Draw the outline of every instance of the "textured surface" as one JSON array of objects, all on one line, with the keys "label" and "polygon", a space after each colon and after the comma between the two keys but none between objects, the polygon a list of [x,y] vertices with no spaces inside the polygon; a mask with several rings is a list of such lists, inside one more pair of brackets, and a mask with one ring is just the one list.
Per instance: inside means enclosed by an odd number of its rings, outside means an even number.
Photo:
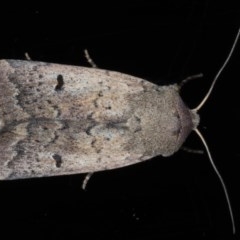
[{"label": "textured surface", "polygon": [[47,176],[99,171],[121,167],[136,163],[158,155],[168,156],[178,150],[193,127],[190,111],[186,108],[181,99],[176,85],[164,86],[160,87],[142,79],[111,71],[38,62],[11,60],[1,60],[0,65],[0,87],[1,91],[0,102],[0,179],[10,179]]}]

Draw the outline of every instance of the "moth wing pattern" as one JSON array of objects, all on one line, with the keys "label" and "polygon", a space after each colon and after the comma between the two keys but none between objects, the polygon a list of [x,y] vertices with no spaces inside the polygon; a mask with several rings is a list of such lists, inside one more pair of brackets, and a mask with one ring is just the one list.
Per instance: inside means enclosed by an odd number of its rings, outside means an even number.
[{"label": "moth wing pattern", "polygon": [[[179,148],[190,130],[182,137],[182,128],[181,119],[191,117],[180,97],[176,86],[172,85],[160,87],[145,80],[125,74],[101,69],[72,66],[39,62],[15,60],[0,60],[0,86],[3,93],[0,98],[0,149],[1,153],[0,168],[0,179],[10,179],[49,176],[99,171],[121,167],[143,161],[157,155],[171,155]],[[179,107],[184,107],[185,114],[179,113]]]}]

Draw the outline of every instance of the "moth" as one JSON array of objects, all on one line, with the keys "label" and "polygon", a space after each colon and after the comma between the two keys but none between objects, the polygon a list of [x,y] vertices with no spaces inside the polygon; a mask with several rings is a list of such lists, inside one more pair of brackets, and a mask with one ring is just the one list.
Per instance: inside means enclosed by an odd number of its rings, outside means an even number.
[{"label": "moth", "polygon": [[[17,60],[0,60],[0,151],[1,155],[0,162],[0,179],[4,180],[51,176],[82,173],[90,173],[123,167],[150,159],[158,155],[169,156],[178,151],[191,131],[195,130],[203,141],[212,164],[222,184],[228,204],[234,231],[235,233],[235,226],[230,202],[224,182],[212,160],[210,153],[206,144],[197,128],[199,121],[198,111],[209,96],[216,81],[229,59],[239,36],[239,31],[228,58],[214,80],[208,93],[201,104],[195,109],[189,109],[183,101],[179,94],[180,87],[177,85],[159,86],[140,78],[117,72],[94,68],[71,66],[41,62]],[[89,62],[92,62],[88,55]]]}]

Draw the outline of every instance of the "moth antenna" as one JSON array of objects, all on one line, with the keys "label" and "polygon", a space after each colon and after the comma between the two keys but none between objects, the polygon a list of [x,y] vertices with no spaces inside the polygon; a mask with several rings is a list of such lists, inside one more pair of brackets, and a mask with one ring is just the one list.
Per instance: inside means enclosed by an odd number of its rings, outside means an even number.
[{"label": "moth antenna", "polygon": [[203,99],[197,107],[193,109],[193,110],[197,112],[203,106],[209,97],[214,87],[217,80],[224,69],[229,61],[235,48],[240,35],[240,27],[238,31],[238,32],[231,49],[228,55],[228,56],[220,69],[216,75],[207,93]]},{"label": "moth antenna", "polygon": [[235,227],[235,223],[232,209],[230,199],[228,193],[227,188],[222,177],[217,168],[214,162],[210,152],[207,144],[203,136],[197,128],[194,129],[194,130],[200,138],[202,142],[205,147],[207,153],[211,164],[220,181],[223,188],[224,192],[227,202],[229,211],[232,224],[232,229],[234,235],[236,231]]}]

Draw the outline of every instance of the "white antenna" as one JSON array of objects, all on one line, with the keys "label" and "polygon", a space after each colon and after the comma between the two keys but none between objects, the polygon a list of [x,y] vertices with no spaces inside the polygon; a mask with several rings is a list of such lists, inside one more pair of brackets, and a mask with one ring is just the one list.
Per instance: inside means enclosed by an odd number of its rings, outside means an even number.
[{"label": "white antenna", "polygon": [[[205,140],[200,132],[197,128],[192,129],[195,131],[202,141],[204,145],[210,161],[212,166],[220,181],[223,188],[224,192],[227,202],[231,219],[232,225],[233,234],[235,234],[236,231],[234,218],[230,200],[226,186],[223,179],[220,174],[211,156],[209,149]],[[235,48],[240,35],[240,27],[231,49],[225,61],[220,69],[216,75],[207,93],[203,99],[197,107],[191,110],[191,111],[195,113],[198,112],[205,103],[209,97],[214,87],[217,80],[222,72],[225,68],[230,59]]]},{"label": "white antenna", "polygon": [[202,107],[209,97],[212,91],[217,80],[224,69],[229,61],[235,48],[240,35],[240,27],[238,31],[238,32],[231,49],[228,56],[220,69],[216,75],[207,93],[199,105],[194,109],[192,110],[196,112]]},{"label": "white antenna", "polygon": [[219,179],[222,185],[227,202],[231,219],[232,225],[233,234],[235,234],[236,230],[235,227],[235,223],[233,215],[233,213],[230,200],[226,186],[223,179],[220,174],[211,156],[209,149],[205,140],[202,135],[199,131],[198,129],[194,129],[194,130],[200,138],[202,141],[204,145],[209,158],[213,168]]}]

